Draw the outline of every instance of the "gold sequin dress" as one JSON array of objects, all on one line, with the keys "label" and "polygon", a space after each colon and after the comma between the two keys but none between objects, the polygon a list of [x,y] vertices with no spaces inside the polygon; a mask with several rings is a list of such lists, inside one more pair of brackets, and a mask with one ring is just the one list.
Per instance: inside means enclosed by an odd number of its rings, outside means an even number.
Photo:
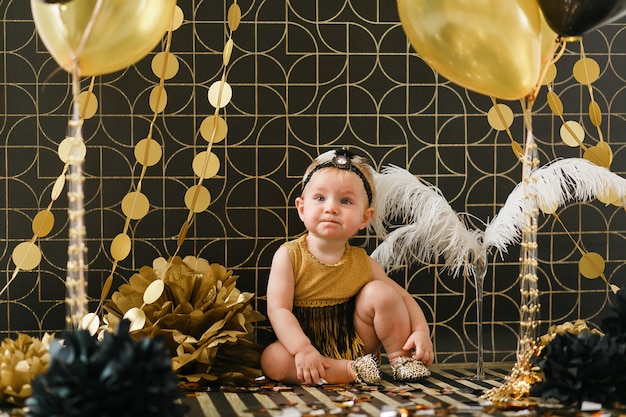
[{"label": "gold sequin dress", "polygon": [[347,244],[344,254],[340,261],[331,265],[320,262],[306,247],[306,234],[297,239],[284,244],[288,251],[294,271],[295,286],[294,293],[293,312],[312,344],[325,356],[338,359],[354,359],[363,355],[363,343],[356,333],[353,322],[356,295],[364,285],[372,280],[372,271],[369,256],[364,249]]}]

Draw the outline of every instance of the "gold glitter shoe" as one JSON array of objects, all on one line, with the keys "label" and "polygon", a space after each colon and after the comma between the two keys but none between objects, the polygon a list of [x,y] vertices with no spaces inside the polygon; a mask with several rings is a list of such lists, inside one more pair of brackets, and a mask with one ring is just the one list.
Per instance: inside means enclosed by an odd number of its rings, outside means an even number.
[{"label": "gold glitter shoe", "polygon": [[429,377],[431,374],[430,370],[420,361],[409,357],[401,356],[395,359],[395,363],[391,365],[393,378],[397,381],[410,382],[415,382]]},{"label": "gold glitter shoe", "polygon": [[372,354],[368,354],[354,360],[350,365],[352,370],[356,376],[356,383],[363,384],[379,384],[381,380],[380,368],[375,356]]}]

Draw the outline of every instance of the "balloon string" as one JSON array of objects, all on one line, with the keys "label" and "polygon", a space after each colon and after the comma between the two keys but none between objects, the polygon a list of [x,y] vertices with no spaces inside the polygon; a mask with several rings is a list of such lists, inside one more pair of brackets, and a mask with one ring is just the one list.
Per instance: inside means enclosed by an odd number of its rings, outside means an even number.
[{"label": "balloon string", "polygon": [[96,19],[101,9],[104,0],[98,0],[93,10],[89,20],[81,37],[78,47],[75,52],[75,59],[79,58],[82,51],[93,28]]},{"label": "balloon string", "polygon": [[[67,293],[66,303],[68,312],[66,316],[66,323],[69,329],[78,329],[82,318],[87,312],[87,300],[85,274],[87,266],[85,259],[87,248],[84,241],[86,234],[84,220],[84,194],[83,190],[84,176],[82,171],[83,155],[77,152],[78,146],[72,146],[68,159],[69,164],[68,179],[68,197],[69,239],[66,283]],[[82,121],[80,114],[78,99],[80,92],[80,71],[76,60],[73,65],[72,78],[72,94],[74,99],[72,107],[72,114],[69,124],[71,141],[72,145],[79,145],[83,143],[82,132]]]},{"label": "balloon string", "polygon": [[522,238],[520,254],[520,291],[521,295],[520,308],[520,331],[517,349],[517,360],[513,368],[503,384],[486,392],[483,397],[496,402],[513,394],[520,396],[526,395],[530,389],[527,378],[532,365],[530,361],[534,354],[536,347],[538,322],[536,316],[540,309],[537,270],[538,263],[537,256],[537,226],[538,211],[536,201],[527,190],[528,181],[532,181],[531,173],[538,164],[537,147],[533,137],[531,111],[534,101],[533,97],[528,96],[527,100],[521,99],[526,130],[526,136],[522,172],[522,187],[524,199],[523,210],[525,218],[525,223],[522,229]]},{"label": "balloon string", "polygon": [[[11,277],[2,289],[0,289],[0,297],[7,290],[10,285],[17,277],[20,271],[20,267],[21,263],[16,264],[16,268],[13,272]],[[53,195],[48,205],[44,211],[51,211],[53,204],[56,200],[58,196]],[[61,174],[56,178],[64,177],[66,174],[69,167],[69,163],[70,162],[66,161],[63,168]],[[34,243],[40,234],[41,229],[35,230],[30,242]],[[86,101],[83,106],[80,118],[83,119],[88,103],[90,94],[89,94]],[[91,93],[93,89],[94,83],[94,77],[92,77],[89,87],[88,92]],[[22,260],[26,258],[26,255],[30,252],[30,248],[25,254]],[[69,152],[72,153],[74,145],[71,145]],[[39,226],[43,228],[43,224]]]}]

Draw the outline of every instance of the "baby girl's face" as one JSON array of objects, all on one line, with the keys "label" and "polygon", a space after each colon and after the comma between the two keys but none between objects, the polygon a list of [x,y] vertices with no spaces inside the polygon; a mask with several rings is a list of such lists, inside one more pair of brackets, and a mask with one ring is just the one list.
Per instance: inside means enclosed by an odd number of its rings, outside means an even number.
[{"label": "baby girl's face", "polygon": [[310,233],[318,234],[322,237],[347,240],[359,230],[364,228],[371,217],[372,210],[368,206],[367,195],[361,179],[358,175],[350,171],[333,168],[324,168],[314,173],[304,190],[302,196],[296,200],[299,215]]}]

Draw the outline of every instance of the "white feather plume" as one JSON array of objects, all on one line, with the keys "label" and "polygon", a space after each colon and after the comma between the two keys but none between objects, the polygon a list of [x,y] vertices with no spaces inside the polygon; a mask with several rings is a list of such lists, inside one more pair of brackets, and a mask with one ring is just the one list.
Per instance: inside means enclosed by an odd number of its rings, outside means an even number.
[{"label": "white feather plume", "polygon": [[[423,182],[405,169],[394,166],[387,166],[375,177],[377,194],[375,204],[376,212],[369,227],[383,240],[371,255],[388,271],[410,265],[417,261],[427,262],[443,257],[445,267],[455,276],[464,268],[475,267],[478,262],[485,263],[485,256],[493,248],[506,253],[509,245],[519,243],[525,221],[524,208],[524,193],[536,197],[539,209],[554,210],[572,201],[585,202],[613,192],[622,202],[626,197],[626,179],[606,169],[581,158],[569,158],[555,161],[533,171],[525,187],[519,183],[510,194],[499,212],[483,231],[469,229],[459,216],[450,206],[439,189]],[[392,222],[401,222],[401,226],[395,226]]]},{"label": "white feather plume", "polygon": [[[384,240],[371,255],[389,271],[405,265],[410,265],[417,260],[427,261],[444,257],[446,266],[456,274],[461,266],[474,260],[476,249],[480,250],[481,232],[468,229],[448,203],[438,188],[424,183],[408,171],[396,166],[387,166],[376,177],[376,213],[370,224],[371,228]],[[387,230],[393,220],[402,221],[403,225],[395,227],[389,234]]]},{"label": "white feather plume", "polygon": [[[526,192],[536,196],[538,208],[551,212],[573,201],[586,202],[603,195],[607,195],[611,192],[616,194],[622,201],[626,196],[626,179],[606,169],[581,158],[568,158],[555,161],[535,170],[531,175],[526,188]],[[483,245],[484,249],[496,248],[505,253],[509,245],[519,243],[521,235],[521,231],[525,221],[524,210],[524,189],[523,184],[519,183],[510,194],[502,208],[490,223],[486,227],[483,239]]]}]

